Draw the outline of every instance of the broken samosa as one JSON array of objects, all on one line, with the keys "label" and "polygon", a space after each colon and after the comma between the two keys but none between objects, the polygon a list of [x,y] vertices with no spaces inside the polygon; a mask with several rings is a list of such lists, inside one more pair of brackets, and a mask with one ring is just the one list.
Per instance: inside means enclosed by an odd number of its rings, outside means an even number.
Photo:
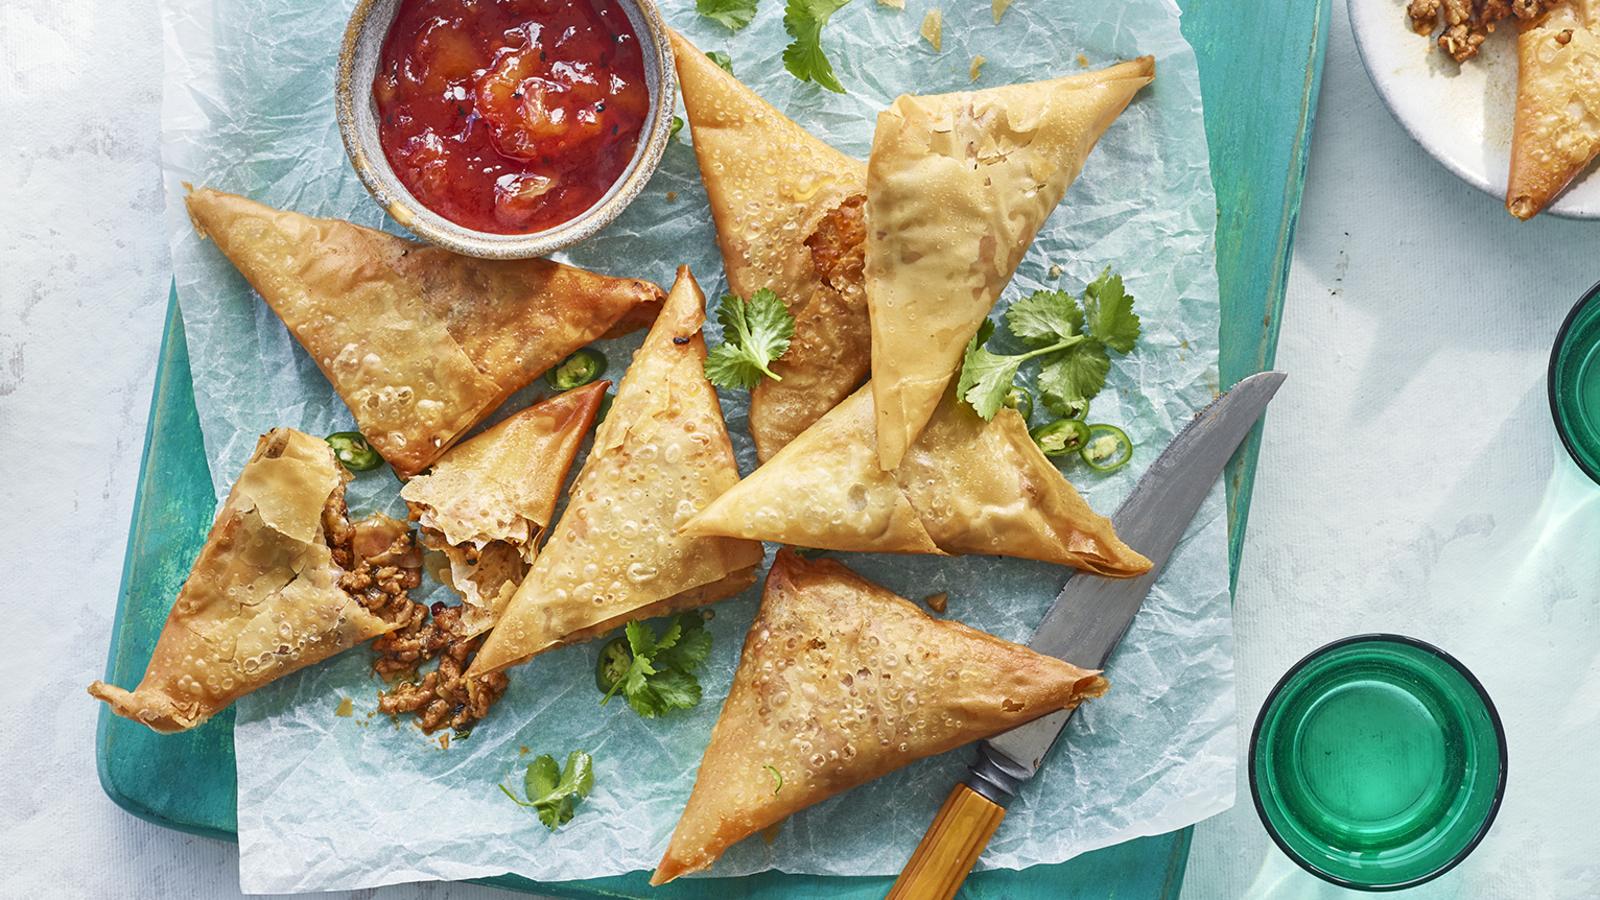
[{"label": "broken samosa", "polygon": [[788,349],[771,367],[779,379],[763,379],[752,391],[749,412],[750,429],[760,460],[766,460],[860,385],[868,377],[871,343],[864,284],[866,165],[828,146],[778,111],[678,34],[672,34],[676,63],[696,155],[707,191],[730,289],[745,298],[762,289],[771,289],[795,317],[795,330]]},{"label": "broken samosa", "polygon": [[727,848],[809,806],[913,762],[985,738],[1104,693],[1108,685],[1100,675],[954,622],[931,618],[911,603],[831,560],[806,561],[787,548],[778,553],[767,580],[759,614],[748,631],[730,691],[713,731],[686,807],[650,883],[657,885],[710,866]]},{"label": "broken samosa", "polygon": [[186,202],[197,232],[213,240],[287,326],[350,409],[363,435],[403,479],[423,471],[510,395],[580,347],[609,333],[622,333],[648,324],[663,297],[659,287],[644,281],[613,278],[545,260],[491,260],[471,258],[342,221],[277,210],[237,196],[202,188],[189,194]]},{"label": "broken samosa", "polygon": [[418,526],[423,546],[443,552],[449,561],[449,583],[464,597],[460,637],[472,637],[492,628],[536,556],[538,544],[552,521],[568,471],[602,403],[609,382],[599,381],[549,398],[510,417],[448,451],[428,473],[409,480],[400,492]]},{"label": "broken samosa", "polygon": [[[325,441],[291,429],[276,429],[262,437],[229,494],[171,610],[140,684],[133,692],[96,680],[88,693],[108,703],[114,712],[163,733],[196,727],[240,697],[276,679],[400,627],[391,614],[412,605],[404,591],[416,585],[421,563],[404,524],[381,516],[353,524],[347,521],[344,496],[349,477]],[[369,575],[392,566],[383,585]]]},{"label": "broken samosa", "polygon": [[597,430],[593,447],[574,483],[568,507],[472,665],[469,675],[481,675],[511,666],[558,645],[591,639],[628,621],[666,614],[731,596],[751,584],[763,550],[757,541],[681,535],[678,528],[739,480],[716,392],[704,376],[704,296],[685,266],[680,272],[666,304],[622,379],[608,415]]},{"label": "broken samosa", "polygon": [[1526,220],[1540,212],[1600,155],[1600,0],[1573,0],[1521,25],[1518,40],[1519,76],[1506,207],[1514,216]]},{"label": "broken samosa", "polygon": [[944,554],[992,554],[1052,562],[1112,577],[1128,577],[1148,571],[1151,562],[1118,539],[1110,521],[1093,511],[1032,440],[1023,419],[1007,407],[986,423],[949,391],[897,469],[880,470],[875,450],[872,389],[869,383],[684,526],[686,533],[735,537],[841,551]]},{"label": "broken samosa", "polygon": [[1060,79],[935,96],[902,96],[878,117],[867,177],[865,276],[872,339],[871,360],[878,421],[878,454],[882,468],[893,471],[923,428],[962,361],[964,350],[994,305],[1042,225],[1062,199],[1101,135],[1154,75],[1154,59],[1144,57],[1104,69]]}]

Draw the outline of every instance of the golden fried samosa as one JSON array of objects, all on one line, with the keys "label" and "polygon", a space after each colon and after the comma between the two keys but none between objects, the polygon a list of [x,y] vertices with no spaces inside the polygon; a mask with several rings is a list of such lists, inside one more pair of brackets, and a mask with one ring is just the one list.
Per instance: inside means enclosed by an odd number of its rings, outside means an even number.
[{"label": "golden fried samosa", "polygon": [[538,544],[553,519],[567,473],[601,405],[609,381],[596,382],[549,398],[512,416],[449,450],[429,472],[409,480],[400,492],[416,520],[423,545],[444,553],[449,562],[449,582],[463,597],[461,637],[470,637],[491,629],[536,557]]},{"label": "golden fried samosa", "polygon": [[649,282],[608,277],[545,260],[491,260],[470,258],[350,223],[277,210],[237,196],[202,188],[189,194],[187,204],[197,232],[213,240],[289,328],[350,408],[363,435],[403,479],[419,473],[517,390],[591,340],[647,325],[663,294]]},{"label": "golden fried samosa", "polygon": [[733,683],[704,755],[691,796],[650,883],[659,884],[710,866],[728,847],[802,809],[924,757],[939,754],[1103,694],[1108,685],[1100,675],[948,620],[933,619],[909,602],[831,560],[806,561],[788,549],[780,550],[768,575],[760,612],[747,634]]},{"label": "golden fried samosa", "polygon": [[869,383],[684,526],[687,533],[745,538],[840,551],[952,554],[980,553],[1043,560],[1114,577],[1128,577],[1148,571],[1151,562],[1119,540],[1110,521],[1093,511],[1031,439],[1021,416],[1007,407],[986,423],[949,391],[895,471],[879,469],[873,432],[872,391]]},{"label": "golden fried samosa", "polygon": [[879,116],[868,166],[865,277],[872,337],[871,361],[878,422],[878,453],[883,469],[893,470],[926,424],[962,361],[964,350],[1006,286],[1041,226],[1060,202],[1099,138],[1155,73],[1153,59],[1148,57],[1061,79],[934,96],[902,96]]},{"label": "golden fried samosa", "polygon": [[1506,205],[1510,213],[1524,221],[1543,209],[1600,155],[1600,0],[1573,0],[1521,25],[1518,40],[1519,77]]},{"label": "golden fried samosa", "polygon": [[672,34],[682,94],[731,289],[745,298],[761,289],[772,289],[795,317],[795,331],[788,350],[771,367],[781,380],[763,379],[752,391],[748,420],[759,458],[765,461],[868,378],[871,342],[864,285],[866,165],[833,149],[782,114],[678,34]]},{"label": "golden fried samosa", "polygon": [[114,712],[161,732],[180,732],[197,726],[240,697],[276,679],[399,627],[366,609],[360,594],[347,591],[340,581],[358,564],[383,552],[409,531],[403,524],[381,516],[376,523],[347,523],[343,494],[350,477],[324,440],[282,427],[264,435],[231,490],[171,610],[141,682],[132,692],[96,680],[88,693],[108,703]]},{"label": "golden fried samosa", "polygon": [[567,509],[472,665],[469,675],[481,675],[513,665],[560,644],[592,639],[630,620],[665,614],[726,598],[751,584],[763,550],[755,541],[681,535],[677,528],[738,481],[738,473],[716,393],[704,376],[704,296],[685,266],[653,327],[623,377],[607,417],[597,429],[593,447],[574,483]]}]

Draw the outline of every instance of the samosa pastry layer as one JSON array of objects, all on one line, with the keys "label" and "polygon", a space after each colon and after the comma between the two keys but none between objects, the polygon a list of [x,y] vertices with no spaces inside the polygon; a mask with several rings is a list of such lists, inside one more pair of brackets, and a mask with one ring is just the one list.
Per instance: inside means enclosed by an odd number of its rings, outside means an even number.
[{"label": "samosa pastry layer", "polygon": [[1529,219],[1544,208],[1600,155],[1600,0],[1572,0],[1522,27],[1518,38],[1519,76],[1510,172],[1506,202],[1508,211],[1520,219]]},{"label": "samosa pastry layer", "polygon": [[[132,692],[96,680],[88,690],[119,714],[163,733],[194,728],[242,696],[274,680],[398,627],[363,606],[363,599],[381,611],[391,596],[375,586],[371,597],[344,589],[347,574],[367,559],[384,557],[392,546],[411,550],[406,526],[385,517],[352,525],[346,521],[344,494],[349,477],[325,441],[291,429],[277,429],[263,436],[230,492],[169,615],[139,686]],[[414,583],[416,566],[407,560],[408,574]]]},{"label": "samosa pastry layer", "polygon": [[947,751],[1103,694],[1108,686],[1100,675],[948,620],[932,619],[911,603],[831,560],[805,561],[791,551],[779,551],[767,580],[760,612],[748,632],[733,683],[706,750],[690,798],[651,882],[656,885],[708,867],[731,845],[811,805],[920,759]]},{"label": "samosa pastry layer", "polygon": [[704,296],[684,267],[661,313],[623,377],[607,417],[597,429],[593,448],[574,482],[568,507],[473,664],[469,676],[497,671],[561,644],[594,638],[626,622],[708,603],[732,595],[751,584],[763,550],[756,541],[680,535],[679,527],[739,480],[716,392],[704,377]]},{"label": "samosa pastry layer", "polygon": [[759,459],[765,461],[868,378],[871,342],[864,285],[866,165],[835,150],[783,115],[678,34],[673,34],[675,58],[696,155],[707,191],[730,287],[745,298],[760,289],[772,289],[795,317],[795,331],[788,351],[771,366],[781,380],[765,379],[752,390],[749,420]]},{"label": "samosa pastry layer", "polygon": [[403,479],[419,473],[514,392],[579,348],[605,334],[646,325],[662,299],[661,290],[648,282],[608,277],[545,260],[486,260],[467,257],[345,222],[277,210],[237,196],[202,188],[189,194],[187,204],[197,232],[213,240],[289,328],[351,410],[363,435]]},{"label": "samosa pastry layer", "polygon": [[600,381],[551,397],[510,417],[448,451],[428,473],[411,479],[400,492],[418,525],[423,545],[444,553],[450,564],[450,583],[463,597],[461,637],[470,637],[491,629],[535,558],[539,541],[551,524],[567,474],[598,411],[610,382]]},{"label": "samosa pastry layer", "polygon": [[962,360],[964,349],[1010,280],[1041,226],[1060,202],[1101,135],[1154,76],[1154,59],[1145,57],[1097,71],[1059,79],[935,96],[902,96],[878,117],[867,177],[865,280],[872,338],[871,362],[878,417],[878,451],[882,468],[893,470],[929,419]]},{"label": "samosa pastry layer", "polygon": [[952,554],[980,553],[1043,560],[1114,577],[1128,577],[1148,571],[1151,562],[1119,540],[1110,521],[1092,510],[1030,438],[1024,421],[1014,410],[1004,409],[986,423],[949,391],[896,470],[880,470],[875,450],[872,388],[869,383],[684,526],[687,533],[738,537],[840,551]]}]

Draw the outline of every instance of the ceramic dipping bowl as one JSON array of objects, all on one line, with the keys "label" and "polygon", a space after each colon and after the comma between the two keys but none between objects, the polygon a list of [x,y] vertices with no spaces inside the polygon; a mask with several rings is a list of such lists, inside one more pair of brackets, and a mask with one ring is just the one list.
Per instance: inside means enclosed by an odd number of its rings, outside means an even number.
[{"label": "ceramic dipping bowl", "polygon": [[406,188],[392,168],[380,143],[377,112],[372,90],[386,38],[398,12],[402,0],[359,0],[347,25],[338,60],[335,91],[337,121],[351,164],[370,193],[394,220],[424,240],[458,253],[479,257],[500,259],[542,257],[587,239],[608,225],[637,197],[656,170],[667,144],[677,95],[677,82],[667,26],[653,0],[617,0],[639,40],[649,101],[647,114],[632,160],[606,193],[587,210],[558,225],[532,233],[504,234],[480,231],[458,224],[426,207]]}]

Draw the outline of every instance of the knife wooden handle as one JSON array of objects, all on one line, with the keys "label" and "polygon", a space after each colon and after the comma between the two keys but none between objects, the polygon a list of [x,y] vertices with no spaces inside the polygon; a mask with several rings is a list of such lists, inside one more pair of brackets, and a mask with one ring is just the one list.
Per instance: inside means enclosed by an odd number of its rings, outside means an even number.
[{"label": "knife wooden handle", "polygon": [[949,900],[954,897],[1006,814],[1005,808],[989,800],[965,784],[958,784],[951,792],[887,895],[886,900]]}]

